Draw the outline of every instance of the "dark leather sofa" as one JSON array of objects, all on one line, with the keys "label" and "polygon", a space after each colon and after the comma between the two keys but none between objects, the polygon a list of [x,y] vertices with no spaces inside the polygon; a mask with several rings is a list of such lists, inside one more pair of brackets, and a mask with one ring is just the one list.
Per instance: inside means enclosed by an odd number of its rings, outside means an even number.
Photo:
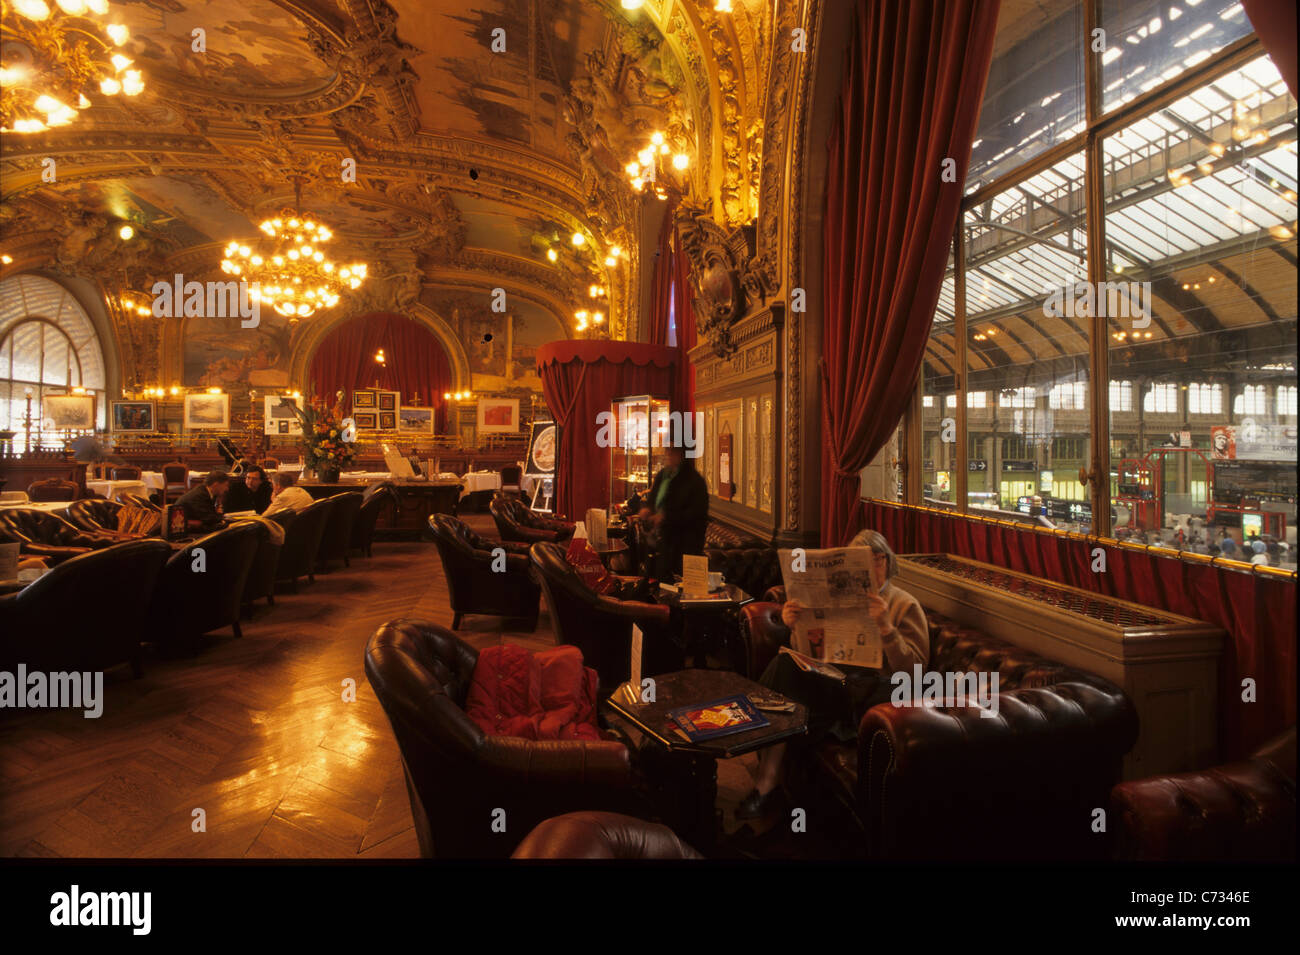
[{"label": "dark leather sofa", "polygon": [[519,499],[498,494],[491,501],[489,507],[502,540],[532,544],[539,541],[554,542],[567,542],[572,536],[576,527],[574,523],[541,517],[533,512]]},{"label": "dark leather sofa", "polygon": [[0,541],[20,543],[20,554],[45,558],[54,563],[83,554],[90,550],[111,546],[117,542],[115,537],[79,528],[58,515],[43,511],[24,508],[7,508],[0,511]]},{"label": "dark leather sofa", "polygon": [[1111,792],[1110,817],[1115,833],[1114,857],[1127,861],[1219,862],[1296,862],[1296,726],[1292,726],[1244,760],[1199,771],[1164,775],[1120,783]]},{"label": "dark leather sofa", "polygon": [[117,516],[122,507],[120,503],[100,498],[83,498],[70,504],[66,511],[68,522],[81,529],[94,532],[115,532],[117,527]]},{"label": "dark leather sofa", "polygon": [[[240,612],[248,576],[252,569],[264,529],[254,522],[241,522],[203,536],[171,556],[163,570],[151,604],[148,632],[155,643],[164,648],[187,649],[200,635],[228,626],[232,627],[235,637],[241,637]],[[198,550],[203,550],[202,572],[195,570]]]},{"label": "dark leather sofa", "polygon": [[[1102,679],[930,614],[931,652],[928,672],[998,672],[998,716],[982,717],[978,708],[947,706],[897,707],[888,703],[875,706],[864,715],[856,744],[833,741],[796,751],[786,780],[811,782],[816,795],[844,809],[861,839],[859,850],[874,859],[934,860],[939,859],[1100,859],[1109,854],[1106,839],[1091,830],[1092,811],[1104,807],[1138,731],[1136,711],[1123,691]],[[758,673],[789,638],[776,603],[757,602],[742,608],[742,622],[749,632],[753,666]]]},{"label": "dark leather sofa", "polygon": [[585,811],[570,813],[543,821],[525,837],[513,854],[514,859],[573,859],[596,860],[691,860],[703,857],[683,841],[668,827],[631,816],[607,812]]},{"label": "dark leather sofa", "polygon": [[[422,856],[441,858],[506,858],[540,821],[566,812],[585,809],[628,811],[637,807],[629,752],[622,743],[610,741],[536,741],[485,734],[465,713],[464,706],[479,652],[442,627],[417,619],[399,619],[385,624],[370,638],[365,653],[365,672],[389,720],[401,751],[410,802]],[[505,832],[493,831],[494,811],[504,811]]]},{"label": "dark leather sofa", "polygon": [[[531,578],[529,572],[528,545],[516,542],[493,542],[481,537],[461,521],[448,515],[438,515],[429,517],[429,525],[436,544],[448,586],[453,617],[452,630],[458,629],[465,614],[481,614],[522,620],[526,630],[536,630],[540,600],[540,588]],[[498,547],[505,551],[505,571],[495,572],[493,550]]]},{"label": "dark leather sofa", "polygon": [[13,672],[20,661],[32,670],[61,671],[103,669],[129,661],[136,676],[141,675],[141,639],[152,594],[164,564],[172,550],[163,540],[148,539],[128,542],[67,558],[21,591],[0,598],[0,669]]},{"label": "dark leather sofa", "polygon": [[587,665],[598,671],[602,693],[606,694],[629,678],[630,670],[631,627],[638,624],[644,633],[643,653],[643,674],[650,675],[681,669],[681,651],[666,638],[671,612],[667,605],[633,600],[623,600],[593,592],[565,559],[565,545],[541,541],[531,547],[530,558],[535,573],[541,583],[558,643],[575,645],[580,649]]}]

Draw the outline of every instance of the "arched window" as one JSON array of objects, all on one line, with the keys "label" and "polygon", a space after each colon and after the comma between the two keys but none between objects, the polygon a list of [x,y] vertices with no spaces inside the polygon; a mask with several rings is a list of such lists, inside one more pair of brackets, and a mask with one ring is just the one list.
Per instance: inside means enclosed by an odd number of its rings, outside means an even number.
[{"label": "arched window", "polygon": [[63,434],[47,429],[42,403],[47,396],[67,394],[79,387],[95,397],[96,428],[105,429],[107,414],[105,364],[99,340],[90,318],[73,295],[55,281],[30,274],[12,277],[0,282],[0,430],[14,430],[13,448],[26,447],[27,394],[31,396],[32,448],[43,445],[61,447]]}]

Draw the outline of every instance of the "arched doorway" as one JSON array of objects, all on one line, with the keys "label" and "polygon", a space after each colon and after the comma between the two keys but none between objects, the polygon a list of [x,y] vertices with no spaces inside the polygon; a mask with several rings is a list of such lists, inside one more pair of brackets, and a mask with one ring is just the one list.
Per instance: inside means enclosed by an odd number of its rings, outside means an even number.
[{"label": "arched doorway", "polygon": [[[436,433],[446,433],[446,403],[442,395],[452,389],[453,379],[450,360],[442,344],[429,328],[415,320],[393,313],[372,313],[345,321],[328,332],[312,355],[306,378],[308,394],[331,398],[339,390],[345,393],[345,407],[355,389],[374,387],[400,392],[402,403],[434,407]],[[376,361],[376,353],[382,349],[385,359],[383,364]]]}]

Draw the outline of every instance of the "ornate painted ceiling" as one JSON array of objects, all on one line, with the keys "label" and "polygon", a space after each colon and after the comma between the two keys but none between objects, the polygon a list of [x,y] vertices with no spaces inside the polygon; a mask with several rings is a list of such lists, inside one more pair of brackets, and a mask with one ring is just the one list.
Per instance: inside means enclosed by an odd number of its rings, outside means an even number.
[{"label": "ornate painted ceiling", "polygon": [[[757,218],[765,109],[781,4],[766,0],[734,0],[732,13],[715,13],[713,0],[649,0],[632,12],[615,0],[216,0],[115,0],[110,15],[131,28],[126,50],[144,74],[146,89],[139,97],[96,98],[72,125],[37,134],[5,133],[0,145],[0,250],[14,259],[0,274],[47,268],[98,282],[115,323],[147,322],[116,307],[117,296],[178,272],[199,280],[219,277],[220,250],[232,239],[253,237],[262,217],[294,204],[294,180],[302,183],[302,206],[335,229],[334,259],[360,258],[372,266],[368,284],[323,316],[327,325],[365,310],[425,307],[449,320],[448,307],[488,309],[490,290],[501,286],[556,338],[573,334],[573,315],[594,282],[610,289],[610,334],[623,338],[636,328],[643,264],[638,242],[645,198],[633,192],[622,169],[657,129],[691,157],[686,205],[727,231]],[[145,343],[123,358],[123,381],[151,376],[182,361],[168,330],[132,329],[118,341]],[[118,236],[124,221],[136,228],[130,241]],[[580,249],[569,240],[575,231],[588,239]],[[297,339],[319,316],[291,330]]]}]

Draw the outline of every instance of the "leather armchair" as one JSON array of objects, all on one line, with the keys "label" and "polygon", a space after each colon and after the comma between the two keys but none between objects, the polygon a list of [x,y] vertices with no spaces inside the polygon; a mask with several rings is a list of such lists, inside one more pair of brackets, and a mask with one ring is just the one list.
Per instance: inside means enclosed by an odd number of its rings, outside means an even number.
[{"label": "leather armchair", "polygon": [[292,591],[297,592],[298,578],[306,576],[309,583],[314,581],[314,571],[317,553],[331,506],[329,499],[321,499],[297,513],[283,512],[272,515],[271,519],[281,523],[285,530],[285,540],[280,553],[275,574],[277,582],[290,582]]},{"label": "leather armchair", "polygon": [[317,554],[317,570],[324,570],[331,561],[342,560],[345,567],[349,565],[349,552],[354,524],[363,501],[363,494],[359,492],[343,492],[329,497],[330,507],[329,516],[326,520]]},{"label": "leather armchair", "polygon": [[631,630],[633,624],[639,625],[645,638],[643,672],[647,675],[674,671],[682,666],[681,652],[667,637],[671,608],[662,604],[625,600],[595,593],[565,559],[565,546],[557,543],[539,542],[530,548],[530,560],[545,596],[557,642],[578,646],[587,664],[599,673],[602,693],[606,694],[629,678],[630,670]]},{"label": "leather armchair", "polygon": [[[529,576],[528,545],[515,542],[497,543],[482,538],[461,521],[451,516],[439,514],[430,516],[428,523],[436,544],[448,586],[453,617],[452,630],[459,629],[462,617],[467,614],[478,614],[525,620],[527,630],[536,630],[540,600],[540,588]],[[493,571],[494,558],[492,552],[498,546],[505,550],[505,572]]]},{"label": "leather armchair", "polygon": [[371,556],[373,540],[378,518],[385,506],[390,506],[395,510],[397,506],[397,496],[393,485],[389,482],[382,482],[370,486],[362,495],[363,499],[353,524],[350,545],[350,549],[360,551],[367,557]]},{"label": "leather armchair", "polygon": [[17,593],[0,597],[0,669],[13,673],[21,661],[31,670],[56,671],[81,671],[102,669],[129,661],[137,678],[142,673],[140,635],[145,630],[146,615],[158,576],[171,550],[162,540],[138,540],[120,544],[67,559]]},{"label": "leather armchair", "polygon": [[[814,780],[832,800],[850,809],[868,856],[878,859],[1092,859],[1106,857],[1106,840],[1090,831],[1091,811],[1105,806],[1124,757],[1137,739],[1137,712],[1122,690],[1097,676],[1069,667],[931,614],[931,657],[926,671],[999,673],[997,717],[981,717],[979,708],[948,706],[897,707],[888,703],[872,707],[863,718],[856,745],[828,741],[800,754],[805,778]],[[741,609],[751,637],[752,666],[789,640],[777,604],[755,603]]]},{"label": "leather armchair", "polygon": [[[202,537],[172,555],[163,569],[151,605],[148,631],[151,640],[161,647],[183,647],[194,638],[230,625],[236,637],[241,637],[240,612],[246,582],[253,565],[261,531],[254,522],[237,523]],[[196,552],[202,549],[203,571],[195,570]]]},{"label": "leather armchair", "polygon": [[566,542],[571,538],[576,527],[574,523],[543,518],[535,514],[518,498],[498,495],[492,499],[489,507],[502,540],[527,543],[544,542]]},{"label": "leather armchair", "polygon": [[20,554],[45,558],[55,562],[78,556],[90,550],[111,546],[116,540],[108,536],[79,528],[55,514],[38,510],[22,508],[7,508],[0,511],[0,540],[20,543]]},{"label": "leather armchair", "polygon": [[79,487],[75,482],[56,478],[51,478],[31,483],[26,490],[30,500],[34,502],[51,502],[74,501],[79,495]]},{"label": "leather armchair", "polygon": [[[365,652],[365,672],[390,722],[401,751],[411,808],[422,856],[440,858],[507,858],[528,831],[545,818],[582,808],[628,811],[636,805],[629,752],[621,742],[584,740],[536,741],[485,734],[465,713],[464,706],[479,652],[447,630],[426,621],[406,618],[388,622],[371,637]],[[504,811],[505,832],[492,831],[496,810]]]},{"label": "leather armchair", "polygon": [[684,842],[668,827],[617,813],[586,811],[570,813],[543,821],[525,837],[513,854],[514,859],[684,860],[701,859],[701,855]]},{"label": "leather armchair", "polygon": [[247,524],[258,529],[258,544],[242,595],[243,610],[246,616],[251,615],[253,602],[262,597],[266,598],[269,605],[274,605],[274,589],[278,564],[282,546],[273,541],[270,530],[260,521],[236,521],[236,524]]},{"label": "leather armchair", "polygon": [[1248,759],[1199,771],[1159,776],[1121,783],[1111,791],[1109,816],[1115,836],[1114,857],[1125,861],[1198,862],[1296,862],[1296,729],[1295,725],[1260,748]]},{"label": "leather armchair", "polygon": [[66,511],[68,522],[81,529],[94,532],[117,533],[118,513],[123,506],[116,502],[103,499],[84,498],[70,504]]}]

